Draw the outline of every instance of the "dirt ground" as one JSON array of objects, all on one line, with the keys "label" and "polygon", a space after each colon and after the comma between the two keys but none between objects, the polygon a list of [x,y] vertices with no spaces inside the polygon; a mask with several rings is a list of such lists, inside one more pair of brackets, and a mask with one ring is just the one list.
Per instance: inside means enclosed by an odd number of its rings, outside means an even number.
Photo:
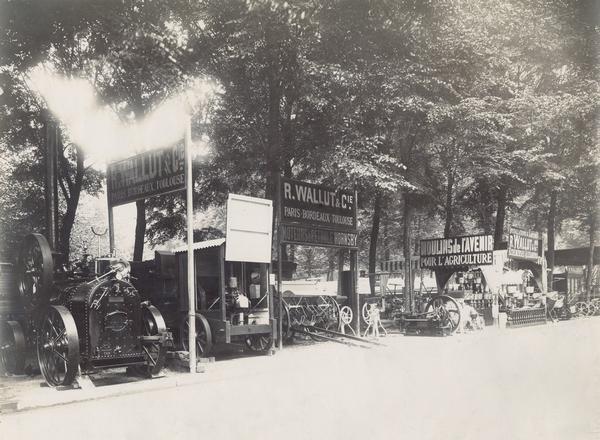
[{"label": "dirt ground", "polygon": [[229,357],[212,364],[195,382],[182,386],[0,415],[0,439],[58,438],[63,439],[255,439],[458,439],[512,439],[600,439],[600,318],[588,318],[535,327],[499,331],[491,330],[443,338],[391,336],[381,339],[386,345],[365,349],[329,343],[301,344],[271,356]]}]

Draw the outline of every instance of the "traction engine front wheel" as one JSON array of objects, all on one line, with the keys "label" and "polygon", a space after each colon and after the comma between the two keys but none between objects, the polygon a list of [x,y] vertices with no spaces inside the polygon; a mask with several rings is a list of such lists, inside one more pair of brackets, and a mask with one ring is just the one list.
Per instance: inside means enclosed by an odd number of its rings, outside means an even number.
[{"label": "traction engine front wheel", "polygon": [[72,384],[77,374],[79,366],[79,340],[76,325],[72,315],[65,306],[50,306],[43,315],[38,331],[37,346],[37,353],[40,370],[49,386],[67,386]]}]

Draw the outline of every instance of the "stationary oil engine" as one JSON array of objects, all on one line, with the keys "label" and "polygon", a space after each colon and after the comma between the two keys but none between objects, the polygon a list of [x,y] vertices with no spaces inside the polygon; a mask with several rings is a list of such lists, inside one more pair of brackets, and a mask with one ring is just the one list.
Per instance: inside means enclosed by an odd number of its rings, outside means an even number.
[{"label": "stationary oil engine", "polygon": [[171,340],[171,336],[159,311],[147,302],[142,301],[138,292],[129,281],[129,262],[117,259],[90,261],[90,265],[69,271],[55,268],[52,252],[44,236],[30,233],[25,239],[20,250],[18,270],[18,288],[32,335],[25,338],[19,324],[11,321],[5,329],[15,329],[12,335],[3,335],[6,341],[16,340],[12,352],[17,353],[24,339],[34,340],[40,369],[47,383],[52,386],[69,385],[74,381],[78,372],[89,373],[99,369],[117,367],[131,367],[139,374],[150,376],[158,374],[164,365],[167,346]]},{"label": "stationary oil engine", "polygon": [[459,328],[461,320],[461,308],[455,299],[447,295],[438,295],[431,298],[426,305],[423,313],[401,315],[398,321],[400,327],[405,335],[438,336],[445,336],[453,334]]}]

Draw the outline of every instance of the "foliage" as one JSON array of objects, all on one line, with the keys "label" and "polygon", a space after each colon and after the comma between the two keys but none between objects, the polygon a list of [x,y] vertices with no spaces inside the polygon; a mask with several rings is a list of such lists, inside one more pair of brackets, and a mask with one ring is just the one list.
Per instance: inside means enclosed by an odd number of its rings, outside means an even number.
[{"label": "foliage", "polygon": [[[371,260],[392,254],[405,240],[400,227],[405,221],[412,235],[455,234],[476,230],[503,236],[504,216],[537,230],[545,229],[551,192],[558,192],[557,223],[575,218],[584,229],[596,218],[597,188],[598,30],[592,1],[454,0],[450,1],[386,0],[290,0],[122,1],[66,3],[55,0],[14,2],[4,6],[0,61],[3,92],[0,110],[6,123],[0,142],[0,148],[13,154],[3,166],[2,188],[18,181],[14,192],[1,191],[3,235],[41,219],[42,107],[28,91],[24,79],[29,69],[42,61],[66,76],[90,78],[101,98],[125,121],[139,120],[168,97],[189,87],[198,77],[209,76],[219,84],[215,98],[193,121],[194,137],[209,136],[212,154],[196,165],[195,205],[199,215],[223,204],[228,192],[273,198],[277,175],[359,189],[361,246],[372,243]],[[146,203],[147,237],[152,246],[183,237],[184,202],[180,197],[166,196]],[[74,182],[79,151],[67,148],[63,178]],[[217,236],[220,220],[208,214],[198,233],[204,237]],[[82,190],[97,194],[101,175],[86,169]],[[414,222],[400,209],[407,200],[416,210]],[[300,248],[298,257],[317,261]],[[322,252],[322,264],[331,257]]]}]

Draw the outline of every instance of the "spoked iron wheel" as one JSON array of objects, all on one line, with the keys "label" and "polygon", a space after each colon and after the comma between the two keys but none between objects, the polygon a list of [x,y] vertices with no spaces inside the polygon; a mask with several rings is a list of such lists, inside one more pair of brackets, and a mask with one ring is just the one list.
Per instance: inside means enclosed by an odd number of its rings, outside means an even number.
[{"label": "spoked iron wheel", "polygon": [[589,315],[588,314],[589,309],[587,303],[583,302],[577,302],[575,305],[575,313],[577,317],[581,317]]},{"label": "spoked iron wheel", "polygon": [[50,293],[53,276],[53,259],[50,247],[43,235],[39,234],[31,234],[26,236],[20,248],[18,260],[18,289],[26,309],[31,310],[41,305],[49,303]]},{"label": "spoked iron wheel", "polygon": [[245,340],[246,345],[251,351],[259,353],[265,353],[269,351],[272,347],[273,343],[271,335],[261,334],[255,335],[249,335]]},{"label": "spoked iron wheel", "polygon": [[367,325],[371,323],[372,319],[372,315],[374,308],[378,305],[375,303],[370,303],[366,302],[368,303],[364,303],[361,309],[361,314],[363,321]]},{"label": "spoked iron wheel", "polygon": [[[294,337],[294,332],[292,328],[290,316],[290,310],[288,305],[283,300],[282,305],[282,314],[280,318],[281,320],[282,332],[282,336],[283,342],[288,343],[292,341]],[[275,299],[275,308],[277,314],[278,312],[279,308],[279,303],[278,299]]]},{"label": "spoked iron wheel", "polygon": [[24,333],[19,323],[15,321],[6,321],[1,324],[0,329],[0,373],[19,374],[23,374],[25,363],[25,355],[26,345]]},{"label": "spoked iron wheel", "polygon": [[340,330],[345,333],[345,328],[347,327],[350,329],[351,333],[355,335],[355,331],[352,326],[353,316],[353,310],[348,306],[346,305],[340,308]]},{"label": "spoked iron wheel", "polygon": [[457,302],[452,297],[445,295],[440,295],[431,299],[427,304],[425,308],[425,313],[429,316],[433,314],[437,315],[441,319],[442,325],[450,325],[451,332],[455,332],[458,328],[460,324],[461,318],[460,308]]},{"label": "spoked iron wheel", "polygon": [[325,328],[328,330],[332,330],[337,331],[340,326],[340,307],[338,303],[334,298],[326,295],[323,299],[330,305],[330,309],[328,315],[328,319],[327,324]]},{"label": "spoked iron wheel", "polygon": [[[198,313],[195,314],[196,338],[196,355],[199,357],[207,357],[212,350],[213,345],[212,338],[212,333],[208,322],[204,316]],[[184,351],[188,351],[189,329],[189,322],[187,316],[185,316],[180,326],[180,344]]]},{"label": "spoked iron wheel", "polygon": [[588,302],[587,305],[588,307],[587,316],[593,316],[596,312],[596,306],[594,302]]},{"label": "spoked iron wheel", "polygon": [[[166,347],[163,341],[154,339],[142,340],[142,346],[146,360],[146,366],[134,366],[133,370],[138,374],[150,377],[158,375],[163,368],[166,358]],[[163,335],[167,330],[165,322],[157,308],[151,305],[144,305],[142,312],[142,327],[143,325],[142,335],[145,336],[157,337]]]},{"label": "spoked iron wheel", "polygon": [[79,342],[77,330],[74,319],[68,309],[63,306],[50,306],[44,314],[38,331],[37,346],[37,353],[40,369],[47,383],[51,386],[71,385],[77,375],[79,364]]}]

